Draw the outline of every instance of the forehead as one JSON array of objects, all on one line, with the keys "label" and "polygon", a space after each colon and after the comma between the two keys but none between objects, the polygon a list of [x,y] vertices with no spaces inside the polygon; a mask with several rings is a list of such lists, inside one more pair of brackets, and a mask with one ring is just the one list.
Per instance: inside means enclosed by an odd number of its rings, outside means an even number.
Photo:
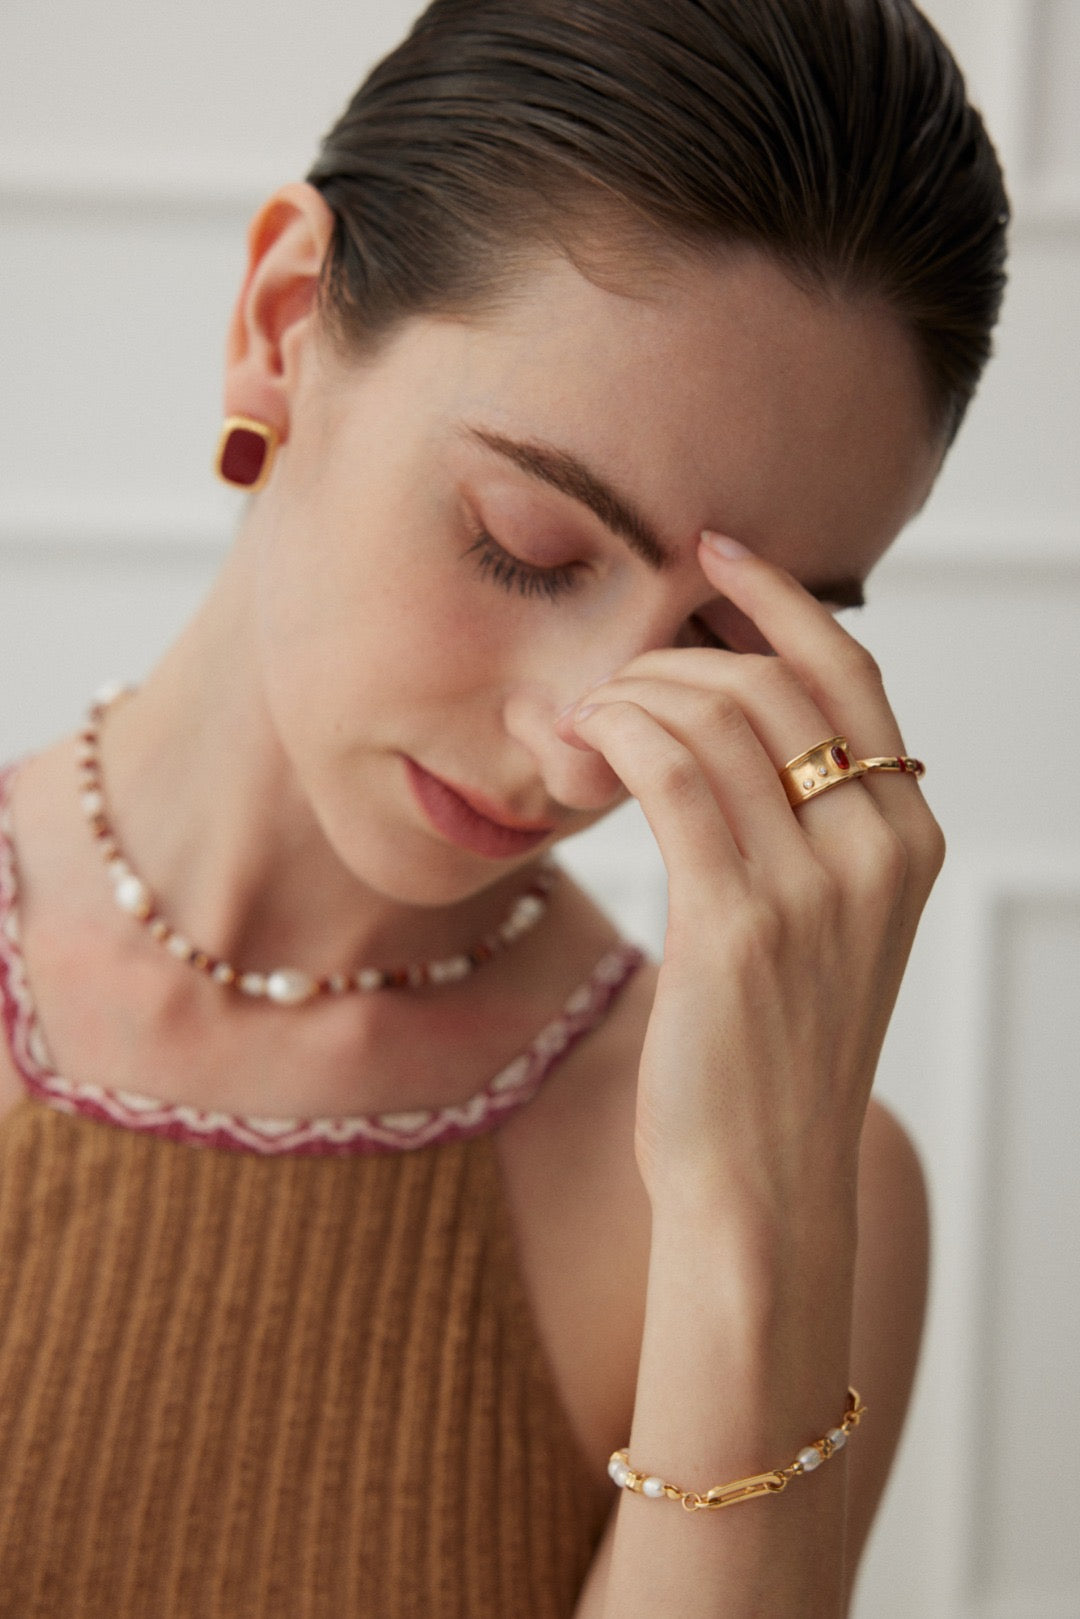
[{"label": "forehead", "polygon": [[865,574],[929,492],[940,461],[915,346],[896,319],[876,305],[807,293],[757,253],[744,252],[713,261],[679,262],[630,292],[596,284],[562,258],[542,262],[518,285],[515,298],[494,317],[456,325],[448,340],[460,346],[457,367],[447,366],[446,408],[460,420],[481,419],[496,432],[564,447],[628,492],[659,531],[684,550],[701,527],[720,528],[803,576],[809,571]]}]

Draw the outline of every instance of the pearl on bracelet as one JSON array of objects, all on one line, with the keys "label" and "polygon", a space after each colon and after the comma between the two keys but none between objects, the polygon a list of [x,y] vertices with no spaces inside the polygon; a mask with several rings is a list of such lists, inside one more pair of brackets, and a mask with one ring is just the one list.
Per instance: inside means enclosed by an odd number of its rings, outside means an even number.
[{"label": "pearl on bracelet", "polygon": [[849,1434],[860,1422],[866,1411],[857,1390],[848,1388],[848,1404],[840,1426],[829,1430],[823,1438],[801,1449],[794,1461],[786,1466],[714,1487],[704,1494],[683,1490],[655,1475],[646,1476],[636,1472],[630,1464],[627,1450],[615,1451],[609,1459],[608,1473],[616,1485],[653,1499],[668,1498],[678,1501],[687,1511],[718,1510],[738,1503],[782,1492],[794,1477],[813,1471],[845,1445]]}]

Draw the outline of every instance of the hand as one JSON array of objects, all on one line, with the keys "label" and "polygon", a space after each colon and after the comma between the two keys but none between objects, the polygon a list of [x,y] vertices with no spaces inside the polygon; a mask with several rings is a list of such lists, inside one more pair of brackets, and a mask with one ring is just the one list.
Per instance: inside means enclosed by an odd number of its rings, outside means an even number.
[{"label": "hand", "polygon": [[645,653],[587,696],[573,722],[579,738],[599,751],[641,805],[659,844],[669,878],[669,911],[663,961],[639,1071],[634,1150],[653,1206],[687,1213],[737,1204],[783,1226],[798,1211],[854,1199],[859,1139],[881,1046],[923,905],[942,862],[944,841],[914,777],[870,774],[792,810],[777,773],[790,758],[834,735],[847,736],[854,758],[905,752],[877,667],[865,649],[789,574],[755,556],[724,558],[703,541],[698,550],[705,574],[758,628],[777,656],[685,648]]}]

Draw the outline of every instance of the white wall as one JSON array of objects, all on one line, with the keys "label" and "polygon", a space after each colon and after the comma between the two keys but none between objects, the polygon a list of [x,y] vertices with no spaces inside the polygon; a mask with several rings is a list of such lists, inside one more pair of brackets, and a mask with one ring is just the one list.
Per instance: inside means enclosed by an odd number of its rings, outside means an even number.
[{"label": "white wall", "polygon": [[[881,659],[912,750],[931,762],[926,789],[950,837],[951,859],[930,908],[884,1058],[880,1087],[915,1129],[932,1177],[938,1230],[931,1329],[912,1422],[863,1582],[858,1619],[1080,1619],[1080,1551],[1073,1480],[1080,1445],[1077,1125],[1080,1121],[1080,856],[1074,783],[1080,516],[1080,103],[1080,5],[1074,0],[937,0],[929,8],[959,51],[1006,157],[1019,216],[1000,352],[931,506],[879,571],[859,630]],[[219,354],[248,214],[267,189],[304,171],[316,142],[366,68],[413,16],[412,2],[189,0],[183,7],[125,0],[6,0],[0,14],[0,366],[0,759],[70,729],[90,690],[107,675],[137,678],[193,608],[221,556],[237,504],[207,472],[219,417]],[[639,820],[628,810],[571,856],[635,934],[660,943],[663,872]]]}]

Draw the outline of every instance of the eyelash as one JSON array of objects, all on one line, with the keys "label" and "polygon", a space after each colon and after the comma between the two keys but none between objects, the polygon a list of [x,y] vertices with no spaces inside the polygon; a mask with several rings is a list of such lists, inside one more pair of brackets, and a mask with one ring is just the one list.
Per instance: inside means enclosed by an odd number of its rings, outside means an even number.
[{"label": "eyelash", "polygon": [[[566,564],[549,568],[528,564],[508,552],[486,531],[480,530],[463,555],[475,557],[475,566],[480,575],[493,581],[509,592],[517,591],[524,598],[543,597],[552,602],[576,588],[580,564]],[[696,644],[723,650],[733,650],[700,619],[694,618],[688,621],[699,638]]]},{"label": "eyelash", "polygon": [[516,591],[523,597],[544,597],[553,601],[575,588],[578,564],[570,564],[545,569],[523,562],[506,551],[485,531],[480,531],[465,552],[465,556],[474,555],[477,571],[509,591]]}]

